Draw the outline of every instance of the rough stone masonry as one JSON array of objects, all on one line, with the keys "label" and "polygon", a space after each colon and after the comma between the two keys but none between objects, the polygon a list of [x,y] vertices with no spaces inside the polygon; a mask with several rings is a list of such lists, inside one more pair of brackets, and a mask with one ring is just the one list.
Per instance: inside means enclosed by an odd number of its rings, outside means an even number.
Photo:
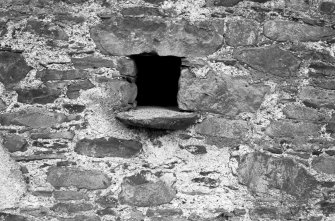
[{"label": "rough stone masonry", "polygon": [[[329,221],[335,220],[335,0],[0,0],[0,219],[7,221],[237,221],[280,220]],[[136,112],[136,65],[130,56],[153,52],[161,56],[175,56],[182,59],[177,101],[180,113],[159,109],[149,109],[155,118],[151,119]]]}]

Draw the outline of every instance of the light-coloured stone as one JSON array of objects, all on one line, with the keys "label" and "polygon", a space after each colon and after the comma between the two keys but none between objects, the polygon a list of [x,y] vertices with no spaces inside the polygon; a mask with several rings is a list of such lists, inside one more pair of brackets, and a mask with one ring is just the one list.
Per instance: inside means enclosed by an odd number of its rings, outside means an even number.
[{"label": "light-coloured stone", "polygon": [[11,159],[8,153],[4,149],[0,144],[0,175],[1,173],[0,180],[0,210],[16,207],[20,200],[20,199],[26,191],[26,187],[19,165],[15,161]]}]

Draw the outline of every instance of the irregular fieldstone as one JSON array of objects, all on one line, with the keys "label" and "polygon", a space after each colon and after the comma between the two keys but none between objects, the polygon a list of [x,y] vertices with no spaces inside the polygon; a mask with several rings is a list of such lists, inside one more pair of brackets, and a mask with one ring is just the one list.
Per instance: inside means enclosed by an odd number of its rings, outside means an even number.
[{"label": "irregular fieldstone", "polygon": [[150,217],[157,216],[169,217],[172,216],[179,216],[183,215],[183,211],[180,209],[155,209],[149,208],[146,213],[146,216]]},{"label": "irregular fieldstone", "polygon": [[254,45],[257,43],[258,37],[258,31],[259,25],[256,21],[248,19],[245,19],[241,20],[232,20],[227,22],[227,30],[225,34],[225,39],[227,44],[231,46],[249,46]]},{"label": "irregular fieldstone", "polygon": [[206,6],[210,7],[211,6],[218,6],[231,7],[236,5],[240,2],[244,0],[206,0]]},{"label": "irregular fieldstone", "polygon": [[24,30],[22,31],[27,31],[33,33],[34,33],[42,37],[45,37],[50,38],[56,40],[64,40],[64,41],[68,40],[68,36],[64,30],[57,26],[53,25],[50,23],[40,21],[36,20],[29,20]]},{"label": "irregular fieldstone", "polygon": [[118,205],[118,200],[111,195],[107,195],[103,196],[100,196],[95,202],[101,206],[101,207],[106,208],[116,208]]},{"label": "irregular fieldstone", "polygon": [[21,111],[3,114],[0,115],[0,124],[8,126],[11,125],[25,126],[33,128],[46,128],[51,127],[64,122],[66,121],[66,117],[64,114],[55,112],[51,112],[43,109],[37,108],[28,108],[26,109]]},{"label": "irregular fieldstone", "polygon": [[303,87],[302,87],[298,95],[299,99],[302,100],[305,105],[311,107],[318,108],[322,107],[335,109],[335,91],[333,90],[327,90],[311,87],[313,86],[305,86]]},{"label": "irregular fieldstone", "polygon": [[7,87],[11,85],[9,84],[13,84],[17,83],[25,77],[32,68],[28,66],[24,58],[21,54],[17,53],[9,52],[0,52],[0,82],[4,84]]},{"label": "irregular fieldstone", "polygon": [[237,49],[234,53],[234,57],[241,62],[245,63],[255,69],[264,73],[280,77],[287,77],[296,76],[299,66],[301,62],[298,58],[291,53],[287,51],[283,50],[276,46],[268,46],[264,47],[244,49]]},{"label": "irregular fieldstone", "polygon": [[99,68],[103,67],[110,68],[115,68],[116,64],[112,61],[114,60],[110,60],[98,57],[92,56],[86,56],[88,57],[78,58],[73,58],[71,59],[73,64],[75,68],[83,69],[90,68]]},{"label": "irregular fieldstone", "polygon": [[65,131],[53,132],[48,131],[50,130],[45,130],[47,131],[33,132],[31,133],[30,138],[34,140],[39,139],[65,139],[72,140],[75,135],[74,132],[70,131]]},{"label": "irregular fieldstone", "polygon": [[312,162],[312,168],[319,172],[320,172],[332,175],[335,174],[335,160],[333,157],[329,157],[319,156],[315,158],[314,158]]},{"label": "irregular fieldstone", "polygon": [[74,25],[84,23],[85,19],[84,17],[80,16],[76,16],[68,12],[60,12],[58,13],[54,13],[54,22],[58,24],[59,23],[70,25]]},{"label": "irregular fieldstone", "polygon": [[290,21],[278,20],[269,21],[265,22],[263,31],[265,36],[272,40],[279,41],[315,41],[324,40],[335,36],[335,30],[331,28],[315,26],[308,25],[300,23]]},{"label": "irregular fieldstone", "polygon": [[180,145],[178,146],[182,149],[186,149],[189,152],[195,155],[204,154],[208,153],[207,152],[206,147],[201,145],[188,145],[182,146],[184,145]]},{"label": "irregular fieldstone", "polygon": [[117,62],[116,60],[117,64],[116,69],[118,70],[121,75],[128,76],[132,76],[132,77],[136,76],[136,65],[134,61],[135,60],[130,59],[126,57],[118,57]]},{"label": "irregular fieldstone", "polygon": [[4,213],[0,213],[0,220],[7,221],[28,221],[28,219],[26,217],[19,215]]},{"label": "irregular fieldstone", "polygon": [[46,81],[65,80],[72,80],[87,79],[88,77],[88,73],[87,71],[75,69],[71,70],[64,70],[64,71],[53,69],[48,69],[41,71],[37,74],[41,79],[41,80],[45,82]]},{"label": "irregular fieldstone", "polygon": [[148,3],[155,4],[160,4],[164,2],[166,0],[142,0]]},{"label": "irregular fieldstone", "polygon": [[332,14],[335,10],[335,2],[327,1],[323,1],[322,3],[321,1],[319,8],[320,12],[327,14]]},{"label": "irregular fieldstone", "polygon": [[285,6],[290,9],[292,10],[303,11],[307,11],[310,7],[310,1],[302,0],[286,0],[285,2]]},{"label": "irregular fieldstone", "polygon": [[83,211],[89,211],[94,209],[95,208],[92,204],[86,203],[58,203],[51,207],[50,209],[55,212],[60,213],[66,213],[70,214]]},{"label": "irregular fieldstone", "polygon": [[250,191],[259,196],[265,195],[271,192],[270,188],[274,188],[293,196],[300,200],[307,200],[311,196],[312,192],[316,187],[318,183],[316,179],[312,175],[308,174],[306,170],[291,159],[287,158],[277,158],[258,152],[257,152],[244,155],[239,165],[238,171],[239,181],[248,187]]},{"label": "irregular fieldstone", "polygon": [[119,195],[119,200],[121,204],[127,204],[131,206],[148,207],[152,206],[156,206],[168,203],[174,199],[176,194],[176,191],[162,181],[152,182],[154,181],[145,181],[135,182],[129,177],[125,177],[121,185],[121,191]]},{"label": "irregular fieldstone", "polygon": [[310,69],[309,75],[310,79],[310,84],[313,86],[325,89],[331,90],[335,90],[335,66],[333,65],[326,64],[322,62],[312,62],[309,67]]},{"label": "irregular fieldstone", "polygon": [[1,173],[0,180],[0,210],[2,210],[17,207],[17,205],[20,201],[21,197],[26,193],[26,185],[19,165],[11,159],[10,155],[5,150],[0,144],[0,175]]},{"label": "irregular fieldstone", "polygon": [[222,137],[230,139],[245,140],[247,137],[248,132],[250,128],[249,127],[246,121],[240,120],[231,120],[219,117],[208,117],[203,121],[195,127],[195,131],[200,134],[209,136]]},{"label": "irregular fieldstone", "polygon": [[154,7],[139,6],[135,6],[133,7],[128,7],[124,8],[121,10],[121,14],[124,16],[161,16],[164,14],[160,12],[158,8]]},{"label": "irregular fieldstone", "polygon": [[286,137],[291,138],[300,137],[317,136],[321,128],[321,125],[316,124],[308,122],[296,122],[285,120],[282,120],[278,121],[273,121],[268,127],[265,132],[268,136],[273,137]]},{"label": "irregular fieldstone", "polygon": [[209,72],[205,78],[199,78],[194,75],[188,70],[183,70],[179,80],[178,103],[178,107],[183,110],[202,111],[218,113],[228,116],[235,116],[242,112],[251,112],[253,113],[257,111],[264,99],[265,94],[268,92],[269,88],[263,84],[258,84],[252,85],[248,83],[247,79],[241,78],[236,78],[226,75],[216,75],[215,73]]},{"label": "irregular fieldstone", "polygon": [[18,95],[17,101],[22,103],[31,104],[43,104],[52,103],[61,95],[61,91],[59,90],[55,90],[52,88],[46,87],[42,87],[35,89],[20,89],[16,90],[16,91]]},{"label": "irregular fieldstone", "polygon": [[92,81],[88,80],[82,80],[80,81],[79,81],[72,83],[68,86],[67,93],[68,98],[73,99],[75,99],[79,97],[80,95],[80,90],[87,90],[92,88],[96,86],[90,82]]},{"label": "irregular fieldstone", "polygon": [[6,103],[1,99],[0,100],[0,111],[5,111],[7,107]]},{"label": "irregular fieldstone", "polygon": [[158,129],[171,130],[175,130],[184,129],[191,125],[195,123],[198,118],[199,118],[197,114],[193,113],[185,113],[164,108],[150,107],[142,107],[134,110],[118,113],[115,118],[123,123],[128,125],[140,127]]},{"label": "irregular fieldstone", "polygon": [[6,134],[8,135],[4,135],[3,140],[4,138],[3,145],[10,153],[12,153],[17,151],[21,151],[23,152],[27,150],[27,144],[28,146],[27,140],[23,137],[19,135],[11,134]]},{"label": "irregular fieldstone", "polygon": [[74,104],[63,104],[63,106],[70,114],[77,113],[82,113],[85,109],[86,107],[84,105]]},{"label": "irregular fieldstone", "polygon": [[115,216],[118,214],[112,209],[110,208],[104,208],[106,209],[98,210],[96,211],[97,215],[102,216],[108,215]]},{"label": "irregular fieldstone", "polygon": [[78,215],[72,218],[61,218],[60,221],[101,221],[100,217],[95,215],[90,216],[84,215]]},{"label": "irregular fieldstone", "polygon": [[7,34],[8,30],[7,29],[7,22],[0,22],[0,37],[1,37]]},{"label": "irregular fieldstone", "polygon": [[67,187],[74,186],[81,189],[88,189],[92,190],[97,189],[105,189],[110,185],[110,181],[108,177],[103,173],[99,171],[95,170],[84,170],[77,168],[68,168],[56,167],[52,167],[48,169],[47,177],[47,181],[52,185],[57,188],[62,187]]},{"label": "irregular fieldstone", "polygon": [[290,119],[302,120],[309,121],[313,121],[317,122],[320,121],[325,121],[327,116],[324,114],[315,109],[307,107],[302,105],[296,104],[287,104],[282,110],[285,116]]},{"label": "irregular fieldstone", "polygon": [[139,153],[142,149],[142,145],[139,141],[133,140],[128,140],[112,137],[106,138],[108,139],[102,138],[93,139],[91,140],[86,138],[78,141],[74,149],[76,153],[92,157],[96,157],[100,158],[105,157],[113,157],[130,158],[134,156]]},{"label": "irregular fieldstone", "polygon": [[181,57],[189,57],[206,56],[213,53],[218,50],[222,43],[223,37],[219,35],[214,26],[210,21],[198,21],[192,24],[185,20],[177,20],[150,16],[140,17],[131,17],[127,16],[108,19],[104,19],[102,23],[91,29],[91,36],[95,42],[99,50],[105,54],[120,55],[131,55],[145,53],[156,52],[158,55],[165,56],[169,55]]}]

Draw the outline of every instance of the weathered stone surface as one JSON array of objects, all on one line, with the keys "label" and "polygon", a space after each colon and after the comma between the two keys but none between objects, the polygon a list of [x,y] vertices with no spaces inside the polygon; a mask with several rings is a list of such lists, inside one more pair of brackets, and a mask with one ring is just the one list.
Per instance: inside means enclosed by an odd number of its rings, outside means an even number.
[{"label": "weathered stone surface", "polygon": [[194,124],[199,117],[194,113],[185,113],[173,110],[163,108],[151,107],[142,107],[137,109],[125,112],[118,113],[115,117],[123,123],[128,125],[140,127],[158,129],[173,130],[177,130],[186,128],[191,125]]},{"label": "weathered stone surface", "polygon": [[55,212],[60,213],[68,213],[70,214],[83,211],[88,211],[94,209],[94,207],[92,204],[86,203],[58,203],[51,207],[50,209]]},{"label": "weathered stone surface", "polygon": [[283,50],[276,46],[268,46],[264,47],[244,49],[239,49],[234,52],[234,57],[241,62],[245,63],[255,69],[264,73],[280,77],[287,77],[296,76],[300,64],[300,60],[290,52]]},{"label": "weathered stone surface", "polygon": [[144,179],[134,179],[134,176],[124,178],[121,188],[122,189],[119,195],[119,200],[121,204],[127,204],[131,206],[147,207],[152,206],[156,206],[168,203],[173,200],[176,194],[176,191],[162,181],[152,182],[154,181],[148,181]]},{"label": "weathered stone surface", "polygon": [[179,216],[183,215],[183,211],[180,209],[155,209],[149,208],[146,213],[146,216],[150,217],[157,216],[162,216],[166,217],[173,216]]},{"label": "weathered stone surface", "polygon": [[78,58],[73,58],[71,59],[74,66],[76,68],[84,69],[89,68],[102,68],[100,67],[114,68],[115,66],[113,60],[110,60],[98,57],[92,56],[86,56],[88,57]]},{"label": "weathered stone surface", "polygon": [[22,31],[27,31],[33,33],[34,33],[42,37],[45,37],[57,40],[68,40],[68,36],[65,31],[60,28],[57,26],[53,25],[50,23],[40,21],[36,20],[29,20],[24,30]]},{"label": "weathered stone surface", "polygon": [[0,111],[5,111],[7,107],[6,103],[1,99],[0,100]]},{"label": "weathered stone surface", "polygon": [[236,5],[240,2],[244,0],[206,0],[206,6],[220,6],[231,7]]},{"label": "weathered stone surface", "polygon": [[28,219],[26,217],[19,215],[4,213],[0,213],[0,220],[7,221],[28,221]]},{"label": "weathered stone surface", "polygon": [[116,68],[119,72],[121,75],[128,76],[136,76],[136,66],[134,61],[133,60],[126,57],[119,57],[117,60],[117,64]]},{"label": "weathered stone surface", "polygon": [[60,218],[60,221],[99,221],[101,220],[99,216],[94,215],[92,216],[82,215],[78,215],[72,218]]},{"label": "weathered stone surface", "polygon": [[103,138],[99,138],[91,140],[86,138],[78,141],[75,147],[75,152],[79,154],[88,156],[93,157],[100,157],[98,158],[107,157],[113,157],[130,158],[134,156],[139,153],[142,149],[142,145],[139,141],[133,140],[128,140],[112,137],[106,138],[108,139]]},{"label": "weathered stone surface", "polygon": [[335,30],[331,28],[315,26],[308,25],[300,23],[290,21],[278,20],[270,21],[265,22],[264,27],[264,35],[269,38],[276,41],[315,41],[324,40],[335,36]]},{"label": "weathered stone surface", "polygon": [[199,78],[194,75],[188,70],[183,70],[179,81],[178,102],[179,108],[183,110],[205,111],[223,114],[227,116],[234,116],[242,112],[251,112],[253,113],[257,111],[263,101],[265,95],[270,88],[261,84],[250,85],[246,79],[242,78],[236,78],[226,75],[216,75],[215,73],[209,72],[205,78]]},{"label": "weathered stone surface", "polygon": [[26,191],[26,185],[23,178],[19,165],[15,163],[0,144],[0,175],[1,173],[0,180],[0,210],[12,208],[16,207],[20,200],[23,195]]},{"label": "weathered stone surface", "polygon": [[47,181],[52,185],[57,188],[62,187],[67,187],[74,186],[81,189],[88,189],[92,190],[97,189],[103,189],[107,188],[110,184],[110,180],[106,175],[99,171],[95,170],[83,170],[79,168],[68,168],[52,167],[48,169],[47,177]]},{"label": "weathered stone surface", "polygon": [[0,52],[0,82],[4,84],[6,87],[10,85],[11,84],[17,83],[24,78],[27,74],[32,68],[28,66],[24,58],[21,54],[17,53],[9,52]]},{"label": "weathered stone surface", "polygon": [[82,80],[80,81],[79,81],[72,83],[68,86],[67,93],[68,98],[73,99],[75,99],[79,97],[80,95],[80,90],[87,90],[92,88],[96,86],[90,82],[92,81],[88,80]]},{"label": "weathered stone surface", "polygon": [[327,14],[332,14],[335,10],[335,2],[327,1],[323,1],[322,3],[321,1],[319,8],[320,12]]},{"label": "weathered stone surface", "polygon": [[282,120],[280,121],[273,121],[266,130],[265,132],[268,136],[273,137],[286,137],[290,138],[301,137],[313,136],[317,136],[321,128],[321,125],[316,124],[308,122],[295,122],[286,120]]},{"label": "weathered stone surface", "polygon": [[83,70],[74,69],[72,70],[64,70],[64,71],[53,69],[48,69],[41,71],[36,75],[40,77],[42,81],[46,81],[63,80],[72,80],[87,79],[88,75],[88,72]]},{"label": "weathered stone surface", "polygon": [[60,96],[61,92],[62,91],[53,88],[42,86],[42,87],[35,89],[20,89],[16,90],[16,91],[18,95],[17,101],[22,103],[31,104],[35,104],[35,103],[39,104],[43,104],[52,103]]},{"label": "weathered stone surface", "polygon": [[45,131],[35,132],[31,133],[30,138],[34,140],[39,139],[66,139],[70,140],[73,139],[74,135],[75,135],[74,132],[70,131],[63,131],[55,132],[51,132],[48,130],[43,130]]},{"label": "weathered stone surface", "polygon": [[290,119],[295,119],[299,120],[312,121],[318,122],[319,121],[325,121],[326,119],[326,115],[322,113],[318,112],[318,110],[301,105],[297,104],[287,104],[282,110],[285,116]]},{"label": "weathered stone surface", "polygon": [[189,152],[195,155],[204,154],[208,153],[207,152],[206,147],[201,145],[188,145],[182,146],[184,145],[180,145],[178,146],[182,149],[186,149]]},{"label": "weathered stone surface", "polygon": [[269,189],[274,188],[279,189],[279,190],[295,197],[299,200],[307,200],[311,196],[312,192],[316,187],[318,183],[314,177],[308,174],[306,170],[295,163],[292,159],[286,158],[277,158],[258,152],[247,154],[243,157],[239,165],[238,172],[240,182],[248,187],[250,191],[259,196],[269,193]]},{"label": "weathered stone surface", "polygon": [[333,157],[329,157],[319,156],[315,158],[314,158],[312,162],[312,168],[319,172],[320,172],[332,175],[335,174],[335,160]]},{"label": "weathered stone surface", "polygon": [[86,107],[84,105],[74,104],[63,104],[63,106],[70,114],[77,113],[82,113],[85,109]]},{"label": "weathered stone surface", "polygon": [[154,7],[138,6],[133,6],[135,7],[130,7],[124,8],[121,10],[121,14],[124,16],[161,16],[164,14],[160,12],[158,8]]},{"label": "weathered stone surface", "polygon": [[100,196],[95,202],[101,206],[101,207],[106,208],[113,208],[117,207],[118,204],[118,200],[111,195],[107,194],[109,195]]},{"label": "weathered stone surface", "polygon": [[244,19],[242,20],[236,20],[228,21],[227,24],[227,31],[225,35],[225,39],[227,44],[231,46],[249,46],[254,45],[257,43],[258,37],[258,31],[259,25],[256,21],[248,19]]},{"label": "weathered stone surface", "polygon": [[195,129],[197,133],[208,136],[221,137],[229,139],[237,140],[242,141],[246,139],[248,135],[249,127],[246,121],[240,120],[231,120],[223,118],[217,117],[209,117],[200,123],[201,124],[196,125]]},{"label": "weathered stone surface", "polygon": [[335,91],[333,90],[327,90],[311,87],[313,86],[303,86],[298,95],[299,99],[301,99],[305,105],[310,106],[316,108],[324,107],[329,108],[335,108]]},{"label": "weathered stone surface", "polygon": [[7,29],[7,22],[1,22],[0,20],[0,37],[4,36],[5,35],[6,35],[8,30]]},{"label": "weathered stone surface", "polygon": [[285,5],[287,8],[299,11],[305,11],[309,9],[311,3],[309,2],[311,1],[301,0],[286,0],[285,3]]},{"label": "weathered stone surface", "polygon": [[313,86],[325,89],[331,90],[335,90],[335,67],[334,65],[330,65],[322,62],[312,62],[309,67],[310,69],[309,75],[310,79],[310,84]]},{"label": "weathered stone surface", "polygon": [[18,151],[22,151],[22,152],[27,150],[27,140],[23,137],[19,135],[13,134],[6,134],[8,135],[4,135],[3,140],[4,138],[3,145],[8,151],[12,153]]},{"label": "weathered stone surface", "polygon": [[91,35],[97,46],[103,53],[115,55],[131,55],[135,54],[155,52],[159,55],[164,56],[170,55],[182,57],[188,57],[205,56],[213,53],[218,50],[222,43],[222,36],[218,34],[214,26],[208,21],[201,21],[191,24],[184,20],[177,20],[155,17],[127,17],[122,18],[118,17],[113,19],[104,19],[103,23],[91,29]]},{"label": "weathered stone surface", "polygon": [[3,125],[14,125],[25,126],[35,128],[46,128],[54,126],[63,122],[66,121],[66,117],[64,114],[53,112],[38,108],[28,108],[28,109],[16,112],[9,113],[3,114],[0,115],[0,124]]}]

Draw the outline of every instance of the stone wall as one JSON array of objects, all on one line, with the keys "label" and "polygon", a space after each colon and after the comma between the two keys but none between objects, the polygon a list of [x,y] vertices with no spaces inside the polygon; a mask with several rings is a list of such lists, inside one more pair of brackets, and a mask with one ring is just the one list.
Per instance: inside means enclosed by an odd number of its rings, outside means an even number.
[{"label": "stone wall", "polygon": [[[51,220],[70,221],[126,220],[131,221],[151,220],[156,221],[295,220],[318,221],[335,219],[335,181],[335,0],[104,0],[0,0],[0,129],[2,146],[0,150],[0,217],[7,221]],[[129,56],[149,52],[182,57],[181,76],[179,80],[178,105],[181,110],[196,112],[200,117],[196,123],[186,129],[162,131],[128,127],[116,119],[116,113],[136,108],[136,66]]]}]

